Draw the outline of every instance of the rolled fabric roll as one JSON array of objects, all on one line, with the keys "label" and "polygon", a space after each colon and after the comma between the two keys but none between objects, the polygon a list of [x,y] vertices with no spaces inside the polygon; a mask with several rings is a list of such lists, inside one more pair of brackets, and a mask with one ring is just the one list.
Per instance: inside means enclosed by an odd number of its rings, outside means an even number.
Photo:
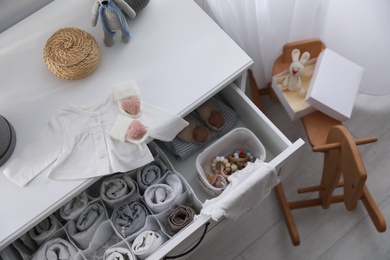
[{"label": "rolled fabric roll", "polygon": [[76,221],[72,220],[67,224],[66,228],[70,236],[75,242],[78,247],[83,250],[88,248],[89,244],[91,241],[97,229],[102,222],[106,220],[105,211],[104,207],[100,203],[95,202],[87,206],[87,207],[81,214]]},{"label": "rolled fabric roll", "polygon": [[60,238],[55,238],[49,240],[41,246],[33,256],[32,255],[32,260],[74,260],[77,253],[77,248],[73,246],[70,242],[64,239]]},{"label": "rolled fabric roll", "polygon": [[156,157],[155,160],[148,164],[144,166],[137,169],[137,183],[141,193],[142,193],[151,185],[155,183],[168,171],[168,167],[167,166],[160,158]]},{"label": "rolled fabric roll", "polygon": [[138,191],[135,181],[130,179],[123,179],[122,177],[114,176],[114,177],[104,180],[101,185],[100,190],[100,196],[102,200],[108,208],[112,209],[117,203],[123,200],[130,194]]},{"label": "rolled fabric roll", "polygon": [[151,231],[145,231],[141,233],[140,233],[135,239],[132,244],[132,250],[139,260],[140,259],[145,259],[149,256],[155,251],[162,245],[163,245],[166,240],[162,235],[157,232]]},{"label": "rolled fabric roll", "polygon": [[111,218],[112,223],[116,229],[121,235],[124,238],[128,237],[141,229],[145,224],[147,215],[149,215],[148,211],[145,205],[142,203],[138,194],[132,194],[123,201],[115,205]]},{"label": "rolled fabric roll", "polygon": [[86,192],[84,191],[78,195],[73,198],[63,206],[60,209],[60,217],[65,220],[67,221],[77,219],[87,206],[89,201],[89,199]]},{"label": "rolled fabric roll", "polygon": [[168,216],[168,220],[169,226],[172,232],[177,233],[192,221],[195,215],[195,211],[192,207],[184,205],[179,205],[173,210],[171,212]]},{"label": "rolled fabric roll", "polygon": [[38,246],[40,246],[56,231],[61,228],[61,227],[57,219],[54,215],[50,215],[33,228],[28,231],[29,236],[35,241]]},{"label": "rolled fabric roll", "polygon": [[157,183],[152,185],[147,188],[144,194],[145,204],[150,208],[152,212],[156,214],[161,212],[165,210],[171,206],[175,201],[177,197],[181,194],[183,190],[182,183],[178,175],[171,172],[168,172],[166,177],[164,181],[166,183]]},{"label": "rolled fabric roll", "polygon": [[128,249],[120,247],[114,247],[106,250],[104,256],[103,260],[136,260],[136,259],[131,251]]}]

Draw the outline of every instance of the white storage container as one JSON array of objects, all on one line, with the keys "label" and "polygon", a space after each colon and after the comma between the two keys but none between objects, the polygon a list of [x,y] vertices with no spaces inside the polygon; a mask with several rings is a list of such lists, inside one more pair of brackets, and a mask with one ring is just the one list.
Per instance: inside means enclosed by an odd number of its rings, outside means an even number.
[{"label": "white storage container", "polygon": [[250,152],[256,158],[264,161],[266,157],[266,151],[263,145],[260,141],[248,128],[239,127],[234,129],[219,139],[199,154],[196,160],[196,168],[198,175],[198,179],[201,186],[208,193],[213,196],[219,195],[225,188],[217,188],[211,185],[206,177],[206,173],[211,174],[211,167],[210,167],[212,159],[218,156],[224,156],[225,158],[235,150],[243,148]]}]

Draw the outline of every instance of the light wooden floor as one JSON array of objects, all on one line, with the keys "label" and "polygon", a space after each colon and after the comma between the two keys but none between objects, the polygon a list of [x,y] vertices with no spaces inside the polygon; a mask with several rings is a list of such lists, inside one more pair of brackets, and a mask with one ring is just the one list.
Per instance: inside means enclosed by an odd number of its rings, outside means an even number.
[{"label": "light wooden floor", "polygon": [[[229,226],[205,244],[191,256],[190,260],[212,259],[235,260],[258,260],[262,259],[271,260],[301,260],[326,259],[345,260],[390,259],[390,227],[385,233],[378,233],[361,203],[355,211],[349,212],[345,209],[343,204],[334,204],[327,210],[317,207],[293,210],[293,214],[301,236],[301,245],[296,247],[291,244],[284,221],[274,193],[271,193],[258,208],[234,222],[230,222]],[[389,227],[390,223],[390,107],[389,96],[371,96],[359,94],[357,98],[351,119],[344,123],[356,138],[372,136],[378,136],[378,142],[359,146],[368,175],[367,186],[385,217]],[[322,153],[312,153],[307,142],[303,148],[300,164],[296,165],[295,174],[289,176],[283,183],[288,200],[313,197],[317,194],[297,195],[297,188],[319,184],[322,166]],[[300,137],[307,141],[300,121],[291,122],[279,102],[269,102],[268,96],[262,99],[267,103],[265,113],[288,138],[293,141]]]}]

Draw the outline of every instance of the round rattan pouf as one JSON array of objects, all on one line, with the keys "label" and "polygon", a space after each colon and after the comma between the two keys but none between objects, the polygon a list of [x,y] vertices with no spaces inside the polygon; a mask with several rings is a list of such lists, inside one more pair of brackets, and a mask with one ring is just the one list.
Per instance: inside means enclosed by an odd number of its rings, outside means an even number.
[{"label": "round rattan pouf", "polygon": [[63,28],[54,33],[47,41],[44,50],[44,55],[43,55],[45,64],[50,71],[59,77],[68,80],[74,80],[83,78],[89,75],[97,66],[100,59],[100,52],[98,44],[94,38],[89,33],[77,28]]}]

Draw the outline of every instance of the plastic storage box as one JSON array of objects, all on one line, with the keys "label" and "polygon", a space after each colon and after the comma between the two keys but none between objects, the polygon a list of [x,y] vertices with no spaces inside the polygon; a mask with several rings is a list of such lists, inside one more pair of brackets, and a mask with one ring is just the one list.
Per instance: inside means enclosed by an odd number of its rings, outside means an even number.
[{"label": "plastic storage box", "polygon": [[264,160],[266,157],[266,153],[265,149],[263,145],[260,141],[249,129],[240,127],[234,129],[219,139],[199,154],[196,160],[196,168],[198,175],[198,180],[204,190],[209,194],[213,196],[219,195],[225,188],[217,188],[211,185],[207,179],[206,173],[211,173],[211,163],[213,159],[217,156],[226,156],[230,154],[235,150],[240,148],[244,148],[249,151],[250,151],[253,156],[260,160]]}]

